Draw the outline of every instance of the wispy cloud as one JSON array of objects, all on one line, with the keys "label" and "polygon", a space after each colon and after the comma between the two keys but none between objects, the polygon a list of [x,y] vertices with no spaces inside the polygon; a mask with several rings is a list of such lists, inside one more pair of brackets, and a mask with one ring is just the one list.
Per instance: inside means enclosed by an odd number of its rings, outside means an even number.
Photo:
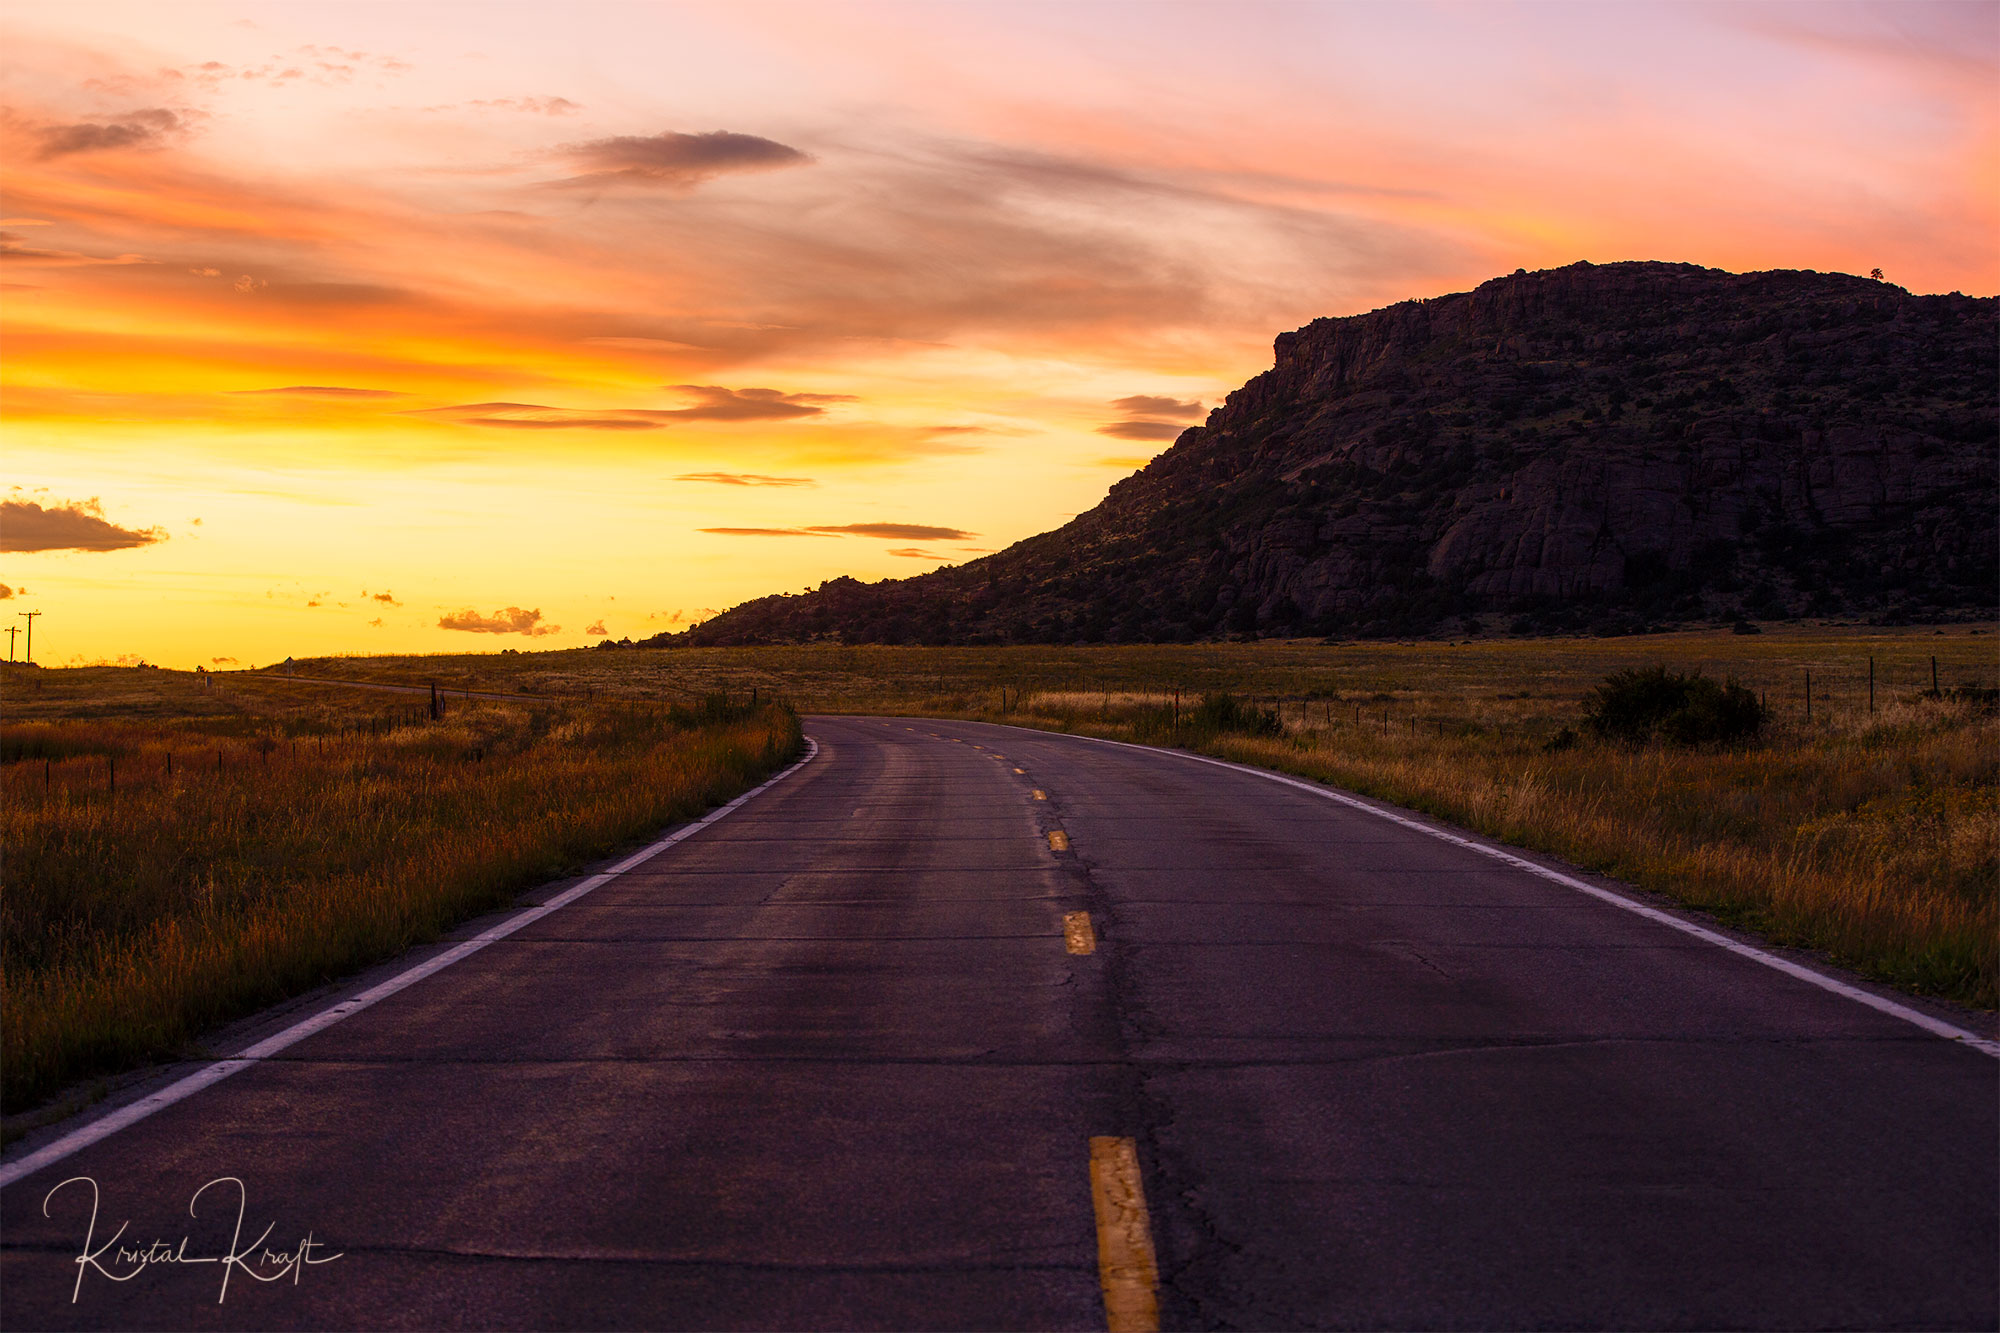
[{"label": "wispy cloud", "polygon": [[719,422],[732,423],[797,419],[823,415],[826,404],[856,401],[849,395],[805,393],[792,394],[769,388],[732,389],[707,385],[672,385],[668,390],[697,400],[689,407],[661,409],[579,409],[515,402],[487,402],[414,410],[407,415],[443,418],[464,425],[518,429],[585,429],[623,431],[656,429],[678,422]]},{"label": "wispy cloud", "polygon": [[239,396],[279,395],[339,399],[387,399],[407,396],[397,391],[339,386],[314,386],[301,385],[264,389],[228,391]]},{"label": "wispy cloud", "polygon": [[912,541],[939,540],[966,540],[978,534],[951,527],[893,523],[856,523],[841,525],[820,525],[809,527],[809,531],[817,533],[864,536],[882,539]]},{"label": "wispy cloud", "polygon": [[1096,428],[1098,433],[1117,438],[1133,440],[1173,440],[1186,428],[1174,422],[1129,420],[1109,423]]},{"label": "wispy cloud", "polygon": [[522,97],[473,100],[465,105],[484,110],[501,110],[553,116],[571,115],[582,109],[581,104],[559,96],[544,97]]},{"label": "wispy cloud", "polygon": [[581,340],[588,345],[613,347],[618,349],[654,353],[673,353],[711,350],[700,345],[681,341],[653,337],[633,336],[590,336]]},{"label": "wispy cloud", "polygon": [[1170,397],[1150,395],[1134,395],[1113,400],[1111,406],[1126,414],[1124,419],[1096,427],[1098,433],[1121,439],[1148,441],[1173,440],[1185,427],[1182,423],[1201,418],[1203,405],[1197,401],[1182,401]]},{"label": "wispy cloud", "polygon": [[705,527],[697,530],[706,533],[741,536],[859,536],[887,540],[914,541],[967,540],[978,534],[951,527],[883,522],[834,525],[814,525],[780,528],[752,527]]},{"label": "wispy cloud", "polygon": [[141,529],[124,528],[104,519],[101,501],[96,498],[49,507],[31,501],[13,500],[0,501],[0,550],[19,552],[58,550],[109,551],[150,545],[168,539],[164,528]]},{"label": "wispy cloud", "polygon": [[134,253],[109,255],[33,246],[17,233],[0,230],[0,261],[32,267],[58,268],[132,265],[147,263],[144,256]]},{"label": "wispy cloud", "polygon": [[1197,401],[1181,401],[1170,397],[1147,395],[1135,395],[1113,400],[1112,405],[1132,416],[1167,418],[1178,420],[1195,420],[1203,416],[1203,405]]},{"label": "wispy cloud", "polygon": [[564,155],[587,171],[561,183],[568,186],[638,185],[688,190],[713,177],[730,172],[763,171],[809,163],[813,158],[797,149],[763,137],[730,131],[714,131],[692,134],[665,132],[649,136],[616,136],[566,145]]},{"label": "wispy cloud", "polygon": [[818,484],[813,478],[778,476],[746,473],[703,472],[678,475],[675,480],[685,482],[693,482],[746,487],[810,487]]},{"label": "wispy cloud", "polygon": [[722,421],[775,420],[822,414],[825,404],[857,401],[852,395],[802,393],[788,394],[771,388],[750,388],[734,390],[719,386],[686,384],[667,387],[700,400],[694,406],[648,414],[668,419]]},{"label": "wispy cloud", "polygon": [[718,535],[771,537],[810,537],[836,535],[829,532],[798,528],[737,527],[721,526],[698,528],[699,532]]},{"label": "wispy cloud", "polygon": [[442,616],[437,623],[439,628],[468,632],[498,634],[518,634],[530,637],[539,637],[560,632],[560,625],[541,625],[542,614],[539,609],[526,609],[510,605],[485,617],[472,608]]}]

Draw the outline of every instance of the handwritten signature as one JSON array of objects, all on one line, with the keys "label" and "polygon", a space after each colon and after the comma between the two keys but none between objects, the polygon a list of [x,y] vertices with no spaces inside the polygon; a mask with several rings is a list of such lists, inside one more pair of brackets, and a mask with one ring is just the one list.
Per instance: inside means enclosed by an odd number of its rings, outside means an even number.
[{"label": "handwritten signature", "polygon": [[234,1186],[238,1196],[236,1223],[228,1248],[218,1255],[189,1255],[190,1238],[184,1236],[175,1244],[156,1239],[147,1244],[120,1243],[131,1223],[126,1220],[101,1246],[95,1243],[101,1194],[95,1179],[81,1175],[60,1182],[45,1196],[43,1208],[45,1218],[56,1195],[71,1185],[88,1185],[91,1200],[90,1217],[82,1248],[76,1257],[78,1272],[71,1303],[78,1302],[86,1276],[93,1272],[112,1282],[130,1281],[157,1264],[218,1264],[222,1273],[217,1304],[225,1302],[231,1277],[238,1272],[259,1282],[277,1282],[289,1275],[296,1286],[306,1268],[328,1264],[342,1257],[341,1253],[315,1255],[328,1248],[309,1232],[289,1251],[265,1246],[277,1224],[273,1222],[249,1245],[242,1244],[248,1193],[243,1181],[235,1176],[218,1177],[199,1188],[190,1199],[189,1215],[196,1218],[201,1197],[218,1186]]}]

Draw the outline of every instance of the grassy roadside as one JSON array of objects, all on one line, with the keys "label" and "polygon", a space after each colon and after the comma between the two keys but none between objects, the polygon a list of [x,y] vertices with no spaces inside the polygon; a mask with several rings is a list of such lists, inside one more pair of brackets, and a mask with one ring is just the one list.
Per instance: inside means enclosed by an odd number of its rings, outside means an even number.
[{"label": "grassy roadside", "polygon": [[[1776,941],[1824,951],[1856,970],[1916,991],[1993,1008],[2000,937],[2000,722],[1975,693],[2000,686],[1995,625],[1896,628],[1793,623],[1748,636],[1706,630],[1612,638],[1418,642],[1019,646],[974,648],[817,645],[734,649],[602,650],[472,657],[339,659],[313,664],[315,672],[609,697],[680,697],[706,690],[774,692],[804,711],[938,715],[1009,722],[1187,747],[1336,783],[1640,884]],[[1577,728],[1585,694],[1613,671],[1656,664],[1739,681],[1766,700],[1773,721],[1755,744],[1698,750],[1638,749],[1587,739],[1550,749],[1565,728]],[[1198,730],[1184,721],[1204,693],[1225,691],[1279,717],[1278,735]]]},{"label": "grassy roadside", "polygon": [[1995,886],[2000,840],[1995,768],[2000,764],[2000,725],[1965,701],[1914,699],[1880,709],[1874,721],[1742,747],[1679,752],[1586,741],[1552,751],[1529,735],[1436,718],[1405,731],[1342,719],[1329,727],[1289,721],[1271,735],[1172,723],[1172,700],[1135,695],[1078,708],[1060,696],[1029,696],[1014,712],[942,709],[938,713],[1169,746],[1327,782],[1429,814],[1517,846],[1543,851],[1655,891],[1781,943],[1816,949],[1876,979],[1977,1007],[1994,1007],[2000,932]]},{"label": "grassy roadside", "polygon": [[713,700],[699,706],[453,704],[439,720],[409,698],[243,681],[212,685],[172,673],[17,672],[9,673],[0,784],[8,892],[0,906],[0,1046],[6,1111],[29,1107],[76,1080],[171,1054],[200,1031],[435,937],[459,920],[505,904],[519,891],[732,797],[795,756],[801,741],[796,717],[782,706]]}]

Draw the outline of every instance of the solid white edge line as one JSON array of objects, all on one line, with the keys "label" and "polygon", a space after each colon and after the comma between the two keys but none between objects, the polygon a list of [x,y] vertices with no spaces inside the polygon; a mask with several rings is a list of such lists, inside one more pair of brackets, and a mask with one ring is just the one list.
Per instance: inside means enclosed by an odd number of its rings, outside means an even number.
[{"label": "solid white edge line", "polygon": [[808,736],[806,753],[790,767],[702,817],[538,905],[523,910],[487,930],[248,1047],[236,1054],[208,1065],[147,1096],[80,1127],[25,1156],[0,1166],[0,1188],[64,1159],[375,1004],[547,916],[723,818],[810,762],[818,754],[818,744]]},{"label": "solid white edge line", "polygon": [[1070,733],[1040,732],[1035,729],[988,723],[1046,736],[1061,735],[1082,741],[1161,754],[1228,769],[1302,790],[1488,857],[1720,947],[1728,951],[1911,1024],[1933,1035],[1964,1044],[1991,1057],[2000,1058],[2000,1041],[1991,1040],[1923,1012],[1802,965],[1737,941],[1717,932],[1536,863],[1501,848],[1431,826],[1419,820],[1377,806],[1359,797],[1299,778],[1194,753]]}]

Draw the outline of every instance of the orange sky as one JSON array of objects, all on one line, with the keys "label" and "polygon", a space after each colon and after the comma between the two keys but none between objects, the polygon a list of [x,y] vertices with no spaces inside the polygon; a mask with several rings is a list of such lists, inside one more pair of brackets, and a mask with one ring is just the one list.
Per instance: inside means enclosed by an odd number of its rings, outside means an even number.
[{"label": "orange sky", "polygon": [[747,598],[848,574],[877,579],[962,560],[1064,522],[1269,360],[1271,337],[1310,319],[1468,287],[1514,268],[1639,258],[1867,272],[1920,291],[2000,289],[2000,6],[1968,5],[1154,4],[23,4],[5,8],[0,409],[13,488],[0,511],[2,613],[35,609],[38,661],[255,664],[303,654],[553,647],[655,633]]}]

